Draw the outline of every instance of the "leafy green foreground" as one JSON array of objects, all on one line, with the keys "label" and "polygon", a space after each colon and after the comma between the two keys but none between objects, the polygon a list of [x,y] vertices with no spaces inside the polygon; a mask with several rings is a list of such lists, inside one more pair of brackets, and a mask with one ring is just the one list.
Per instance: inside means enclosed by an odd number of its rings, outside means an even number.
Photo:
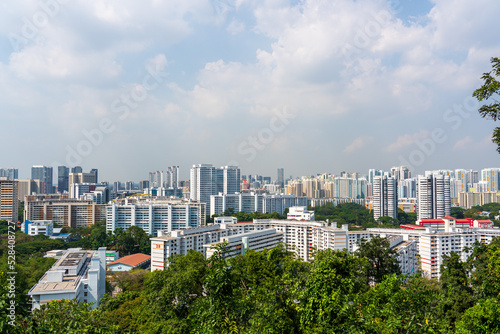
[{"label": "leafy green foreground", "polygon": [[121,280],[123,291],[115,297],[105,296],[98,308],[92,311],[88,305],[67,301],[53,302],[30,314],[18,315],[14,328],[6,322],[5,295],[6,284],[2,275],[1,331],[11,333],[280,333],[500,333],[500,241],[496,240],[490,245],[476,245],[469,262],[463,264],[455,253],[445,259],[440,282],[416,276],[408,277],[399,275],[387,242],[379,238],[375,238],[361,246],[355,254],[344,251],[319,251],[313,262],[307,263],[297,259],[282,247],[260,252],[249,251],[246,255],[225,260],[219,252],[207,261],[201,253],[191,252],[184,256],[174,256],[165,270],[139,275],[132,273],[135,279],[132,283]]}]

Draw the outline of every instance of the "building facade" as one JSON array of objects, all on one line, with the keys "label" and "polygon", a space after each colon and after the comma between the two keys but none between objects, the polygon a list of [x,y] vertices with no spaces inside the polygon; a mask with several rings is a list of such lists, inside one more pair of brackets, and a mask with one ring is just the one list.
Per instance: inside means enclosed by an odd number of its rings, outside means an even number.
[{"label": "building facade", "polygon": [[169,199],[165,200],[148,198],[144,199],[139,198],[133,199],[116,200],[108,205],[106,210],[106,227],[107,231],[113,231],[117,228],[121,228],[125,230],[132,226],[137,226],[144,230],[147,234],[156,235],[158,230],[172,231],[187,228],[197,227],[205,225],[206,218],[205,211],[205,203],[178,199]]},{"label": "building facade", "polygon": [[386,217],[397,218],[398,201],[397,192],[397,181],[394,177],[380,176],[376,176],[373,181],[373,205],[374,219],[377,220],[381,217],[388,216]]},{"label": "building facade", "polygon": [[48,196],[44,195],[32,195],[26,197],[24,212],[24,220],[52,220],[55,227],[69,227],[73,228],[82,227],[89,227],[106,218],[106,209],[105,205],[97,204],[91,201],[84,201],[73,199],[67,199],[57,195]]},{"label": "building facade", "polygon": [[11,180],[6,177],[0,177],[0,220],[5,220],[13,222],[18,222],[18,180]]},{"label": "building facade", "polygon": [[435,175],[431,174],[426,176],[419,175],[417,179],[417,219],[437,219],[445,216],[449,216],[451,212],[450,183],[450,178],[446,175]]}]

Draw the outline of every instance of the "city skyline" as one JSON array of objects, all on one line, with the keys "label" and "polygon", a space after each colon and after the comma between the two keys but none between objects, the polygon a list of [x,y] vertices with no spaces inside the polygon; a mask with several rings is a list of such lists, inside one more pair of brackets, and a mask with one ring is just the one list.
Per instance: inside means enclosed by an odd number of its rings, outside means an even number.
[{"label": "city skyline", "polygon": [[413,174],[435,169],[478,169],[499,165],[500,159],[490,138],[495,123],[481,118],[471,93],[481,85],[481,75],[491,69],[490,58],[500,56],[500,37],[495,31],[499,1],[485,0],[480,6],[472,2],[444,0],[422,1],[400,0],[273,1],[217,0],[132,2],[122,1],[95,2],[48,0],[43,2],[6,2],[0,12],[0,116],[4,131],[2,135],[12,144],[2,147],[1,166],[19,168],[20,178],[28,178],[30,166],[41,165],[52,167],[81,165],[86,170],[99,166],[101,180],[131,180],[174,163],[180,166],[180,179],[188,179],[190,166],[203,162],[217,166],[238,165],[242,171],[275,177],[277,168],[285,168],[285,176],[312,175],[322,171],[333,173],[408,165]]}]

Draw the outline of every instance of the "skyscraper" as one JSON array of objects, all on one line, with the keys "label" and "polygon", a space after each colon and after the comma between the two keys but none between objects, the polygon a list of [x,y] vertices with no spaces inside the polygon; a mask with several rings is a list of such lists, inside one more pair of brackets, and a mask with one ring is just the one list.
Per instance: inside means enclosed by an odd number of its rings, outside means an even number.
[{"label": "skyscraper", "polygon": [[52,167],[40,166],[33,166],[31,170],[31,178],[36,180],[40,180],[42,182],[40,192],[46,194],[52,194],[53,192],[53,169]]},{"label": "skyscraper", "polygon": [[58,166],[58,190],[61,195],[64,191],[68,192],[69,190],[69,168],[65,166]]},{"label": "skyscraper", "polygon": [[96,183],[100,182],[98,180],[98,169],[91,169],[90,173],[95,175],[95,183]]},{"label": "skyscraper", "polygon": [[284,168],[278,168],[277,171],[277,184],[282,188],[284,188]]},{"label": "skyscraper", "polygon": [[192,166],[190,173],[190,199],[206,203],[206,212],[210,213],[210,196],[221,193],[225,194],[239,192],[240,190],[240,169],[233,166],[226,166],[219,168],[214,167],[209,164],[200,164]]},{"label": "skyscraper", "polygon": [[451,214],[450,183],[450,177],[446,175],[433,175],[432,174],[425,176],[419,175],[417,179],[417,219],[438,219]]},{"label": "skyscraper", "polygon": [[82,173],[83,171],[82,167],[80,166],[76,166],[71,168],[71,173]]},{"label": "skyscraper", "polygon": [[0,177],[7,177],[7,179],[12,180],[18,179],[18,169],[14,168],[0,168]]},{"label": "skyscraper", "polygon": [[394,177],[380,176],[375,176],[373,180],[373,201],[374,219],[377,220],[381,217],[387,216],[393,218],[397,218],[397,206],[398,202],[397,197],[397,181]]}]

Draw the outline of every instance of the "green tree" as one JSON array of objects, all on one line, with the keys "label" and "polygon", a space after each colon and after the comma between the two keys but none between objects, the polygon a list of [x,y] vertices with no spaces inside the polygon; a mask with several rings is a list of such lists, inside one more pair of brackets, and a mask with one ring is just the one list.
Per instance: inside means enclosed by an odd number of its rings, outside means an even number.
[{"label": "green tree", "polygon": [[467,261],[467,267],[471,276],[470,281],[478,299],[499,298],[500,294],[500,238],[497,237],[488,245],[476,242],[473,246],[473,250]]},{"label": "green tree", "polygon": [[463,313],[474,304],[473,291],[469,284],[467,267],[466,263],[462,262],[459,255],[455,252],[451,252],[449,256],[443,254],[443,262],[441,266],[441,273],[440,282],[443,295],[439,304],[439,309],[440,315],[443,320],[443,325],[446,331],[450,331],[454,330],[455,322],[460,319]]},{"label": "green tree", "polygon": [[482,300],[476,305],[466,310],[463,316],[456,324],[456,334],[483,334],[500,333],[500,304],[498,299],[488,299],[486,300]]},{"label": "green tree", "polygon": [[202,253],[190,251],[184,256],[175,255],[168,258],[168,263],[164,269],[152,272],[146,281],[142,297],[141,313],[140,317],[141,327],[141,331],[152,333],[157,333],[162,332],[162,328],[171,328],[170,333],[189,333],[194,332],[192,324],[192,317],[197,300],[203,296],[205,292],[204,286],[207,268],[207,264]]},{"label": "green tree", "polygon": [[363,269],[366,265],[366,259],[356,257],[346,251],[337,251],[327,250],[316,253],[310,274],[300,295],[299,304],[300,319],[302,331],[308,333],[329,333],[346,332],[350,329],[357,327],[355,310],[352,306],[355,294],[366,289],[365,281],[363,277]]},{"label": "green tree", "polygon": [[60,301],[52,301],[33,312],[31,316],[18,324],[19,333],[66,333],[70,334],[91,333],[99,334],[104,333],[110,333],[114,329],[104,325],[100,318],[100,311],[91,309],[90,305],[86,303],[79,303],[74,300],[62,300]]},{"label": "green tree", "polygon": [[415,276],[407,277],[392,275],[386,277],[384,281],[370,289],[367,293],[360,295],[357,307],[359,311],[361,325],[357,328],[363,328],[362,332],[371,333],[435,333],[436,329],[440,327],[440,320],[436,311],[436,306],[440,296],[440,289],[434,282],[425,278]]},{"label": "green tree", "polygon": [[386,275],[399,274],[401,273],[397,258],[396,257],[396,251],[390,248],[390,243],[386,238],[382,238],[378,236],[374,236],[369,241],[361,240],[359,247],[355,254],[360,258],[363,258],[367,260],[367,265],[365,266],[366,284],[377,283],[382,281]]},{"label": "green tree", "polygon": [[[500,120],[500,103],[498,99],[500,92],[500,83],[498,79],[500,78],[500,58],[496,57],[491,58],[492,70],[483,74],[481,78],[483,81],[483,85],[474,91],[473,96],[480,102],[485,102],[489,101],[490,103],[482,105],[479,109],[479,113],[481,117],[495,121]],[[497,145],[497,150],[500,154],[500,127],[496,127],[493,132],[492,138],[492,142]]]}]

